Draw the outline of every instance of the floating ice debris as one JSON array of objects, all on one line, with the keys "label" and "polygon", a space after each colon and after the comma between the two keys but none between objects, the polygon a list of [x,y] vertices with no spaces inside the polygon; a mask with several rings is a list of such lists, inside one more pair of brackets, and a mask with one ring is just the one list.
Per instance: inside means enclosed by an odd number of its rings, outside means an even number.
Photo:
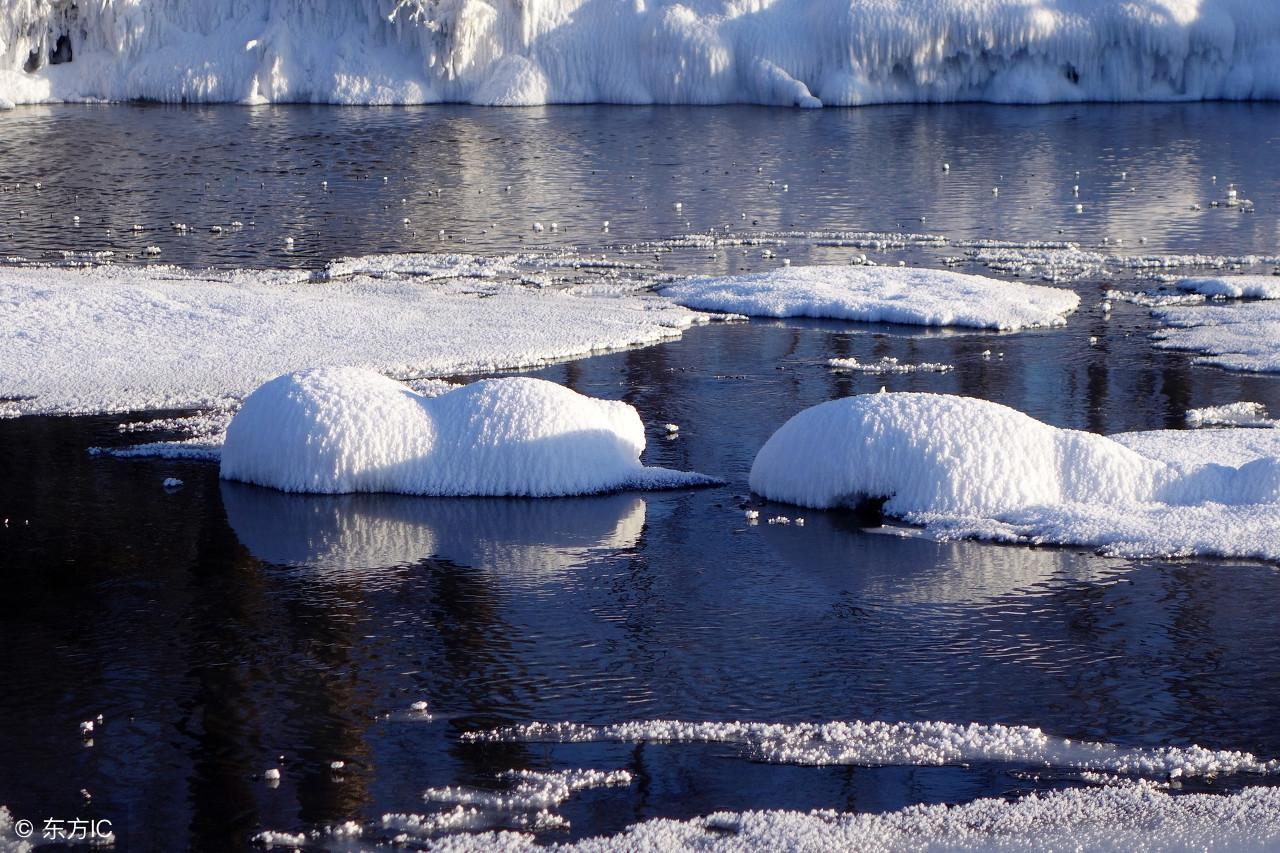
[{"label": "floating ice debris", "polygon": [[752,509],[748,509],[744,511],[744,515],[747,520],[752,521],[757,520],[760,514],[758,510]]},{"label": "floating ice debris", "polygon": [[902,374],[916,372],[946,372],[954,369],[952,365],[941,363],[929,363],[903,364],[895,357],[883,357],[875,362],[865,363],[852,358],[832,358],[827,362],[830,367],[837,370],[881,374]]},{"label": "floating ice debris", "polygon": [[541,222],[534,221],[532,228],[536,232],[541,232],[545,229]]},{"label": "floating ice debris", "polygon": [[150,245],[143,249],[143,254],[149,256],[157,256],[162,253],[160,246]]},{"label": "floating ice debris", "polygon": [[428,710],[428,702],[422,700],[413,702],[410,706],[410,710],[417,712],[424,712]]},{"label": "floating ice debris", "polygon": [[1005,406],[972,398],[916,393],[861,395],[824,403],[799,413],[774,433],[756,457],[750,476],[751,489],[765,498],[810,507],[854,506],[867,499],[885,499],[884,513],[926,526],[935,536],[988,538],[1008,541],[1083,545],[1132,556],[1201,554],[1280,559],[1280,541],[1273,533],[1280,525],[1280,452],[1236,465],[1196,464],[1162,455],[1146,456],[1108,437],[1051,427]]},{"label": "floating ice debris", "polygon": [[284,244],[287,249],[293,248],[294,244],[294,238],[290,236],[284,239]]},{"label": "floating ice debris", "polygon": [[664,288],[662,294],[684,305],[700,309],[773,317],[807,317],[944,326],[949,325],[1004,329],[1062,325],[1080,301],[1073,291],[937,270],[822,266],[796,266],[747,275],[689,279]]},{"label": "floating ice debris", "polygon": [[170,477],[164,480],[162,485],[166,489],[178,489],[182,487],[184,483],[181,479]]},{"label": "floating ice debris", "polygon": [[674,434],[679,432],[680,428],[678,424],[670,423],[666,423],[664,426],[665,431],[670,434]]},{"label": "floating ice debris", "polygon": [[704,476],[641,466],[639,459],[645,445],[644,428],[635,409],[625,403],[591,398],[550,382],[527,378],[483,380],[428,399],[374,372],[352,368],[322,368],[281,376],[263,385],[247,398],[229,426],[221,458],[221,476],[287,491],[320,493],[383,492],[428,495],[554,496],[598,493],[630,488],[668,488],[717,482]]},{"label": "floating ice debris", "polygon": [[431,788],[422,795],[426,801],[472,806],[495,811],[533,811],[558,806],[576,792],[593,788],[626,786],[632,783],[632,774],[625,770],[608,771],[590,770],[576,770],[543,772],[530,770],[512,770],[498,775],[498,779],[510,785],[506,790],[494,791],[460,787]]},{"label": "floating ice debris", "polygon": [[942,167],[944,172],[949,172],[950,170],[950,164],[948,163],[943,163]]},{"label": "floating ice debris", "polygon": [[253,843],[268,849],[276,847],[298,848],[306,844],[309,838],[303,833],[291,833],[279,831],[266,830],[255,834],[252,838]]},{"label": "floating ice debris", "polygon": [[94,733],[95,727],[95,723],[92,719],[79,723],[79,730],[82,736],[89,737]]},{"label": "floating ice debris", "polygon": [[1199,428],[1209,426],[1268,427],[1280,427],[1280,420],[1270,418],[1265,404],[1254,402],[1238,402],[1236,403],[1188,410],[1185,416],[1187,425],[1192,428]]},{"label": "floating ice debris", "polygon": [[210,227],[210,232],[214,234],[219,234],[223,233],[224,229],[221,225],[214,225]]},{"label": "floating ice debris", "polygon": [[281,779],[281,771],[277,768],[269,768],[262,775],[263,779],[269,782],[278,781]]},{"label": "floating ice debris", "polygon": [[777,524],[788,525],[792,522],[787,516],[778,515],[780,516],[775,516],[768,519],[768,524],[773,525]]},{"label": "floating ice debris", "polygon": [[341,760],[335,760],[330,762],[329,768],[335,771],[345,769],[345,761]]}]

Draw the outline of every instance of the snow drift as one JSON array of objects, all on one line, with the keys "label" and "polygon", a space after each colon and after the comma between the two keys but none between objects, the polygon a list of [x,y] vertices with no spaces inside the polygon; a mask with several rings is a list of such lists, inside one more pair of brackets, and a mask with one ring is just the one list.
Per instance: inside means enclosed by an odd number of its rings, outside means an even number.
[{"label": "snow drift", "polygon": [[[1196,553],[1280,559],[1280,448],[1274,441],[1269,446],[1274,453],[1233,464],[1189,461],[1193,454],[1176,442],[1146,442],[1146,455],[1111,438],[1049,426],[1005,406],[977,399],[921,393],[884,393],[833,400],[798,413],[773,434],[757,455],[749,477],[752,489],[766,498],[809,507],[855,506],[870,499],[885,499],[885,513],[929,526],[937,534],[1093,546],[1117,553],[1136,555]],[[1199,430],[1188,441],[1202,443],[1212,440]]]},{"label": "snow drift", "polygon": [[429,398],[375,372],[354,368],[320,368],[277,377],[251,393],[229,425],[221,459],[221,477],[293,492],[323,493],[382,492],[423,495],[549,496],[589,494],[632,488],[661,488],[710,483],[709,477],[641,466],[639,459],[645,445],[644,427],[635,409],[625,403],[587,397],[548,381],[526,378],[484,380]]},{"label": "snow drift", "polygon": [[10,0],[0,8],[0,104],[102,99],[148,99],[172,102],[324,102],[370,104],[453,102],[502,105],[557,103],[752,103],[808,106],[972,100],[1016,102],[1230,99],[1280,98],[1280,6],[1268,0],[982,0],[528,0],[93,0]]},{"label": "snow drift", "polygon": [[937,326],[959,326],[1007,330],[1044,326],[1060,326],[1079,303],[1078,295],[1069,290],[945,271],[914,268],[834,266],[787,267],[739,276],[694,278],[662,289],[661,294],[689,308],[767,317],[806,317]]}]

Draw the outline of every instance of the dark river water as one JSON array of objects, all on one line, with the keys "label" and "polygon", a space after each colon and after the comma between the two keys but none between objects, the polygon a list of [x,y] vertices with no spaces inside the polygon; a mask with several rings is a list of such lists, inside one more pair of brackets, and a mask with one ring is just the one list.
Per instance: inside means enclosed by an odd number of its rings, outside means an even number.
[{"label": "dark river water", "polygon": [[[1151,346],[1147,309],[1119,303],[1109,321],[1096,306],[1111,277],[1074,280],[1083,300],[1066,329],[999,334],[806,321],[762,321],[693,328],[679,341],[549,366],[531,374],[635,405],[651,432],[644,462],[723,476],[723,488],[549,500],[304,497],[219,481],[213,463],[90,457],[89,446],[130,444],[117,416],[0,419],[0,778],[0,802],[20,817],[109,817],[124,849],[242,849],[261,828],[294,831],[423,810],[426,787],[488,786],[505,769],[626,768],[637,776],[630,786],[585,791],[559,808],[572,827],[540,835],[549,841],[613,832],[645,818],[762,808],[880,811],[1051,787],[1065,781],[1004,763],[941,767],[792,767],[751,762],[732,746],[476,744],[459,739],[465,731],[536,720],[933,720],[1034,725],[1054,734],[1131,746],[1198,745],[1280,757],[1280,571],[1273,565],[1215,560],[1122,560],[1074,549],[1017,547],[886,534],[846,512],[805,512],[806,526],[746,525],[740,507],[753,454],[785,419],[806,406],[882,386],[984,396],[1056,425],[1101,432],[1180,427],[1187,408],[1252,399],[1280,413],[1280,378],[1223,372]],[[0,112],[0,184],[27,186],[0,194],[0,255],[55,262],[66,252],[109,251],[124,264],[144,245],[160,245],[164,262],[197,267],[319,266],[336,256],[397,251],[507,252],[560,247],[619,254],[630,245],[708,229],[926,231],[958,239],[1117,241],[1153,253],[1280,254],[1280,104],[1041,107],[896,107],[800,112],[751,108],[418,109],[73,107]],[[643,261],[658,272],[727,271],[758,265],[759,249],[703,250],[666,246]],[[875,376],[833,374],[828,357],[953,363],[952,373]],[[797,238],[779,250],[800,261],[846,261],[854,250]],[[955,250],[911,244],[884,257],[934,263]],[[1212,207],[1231,182],[1257,206],[1254,214]],[[430,701],[431,719],[405,712],[415,700]],[[209,225],[236,220],[245,230],[214,235]],[[270,766],[283,769],[278,788],[257,777]],[[101,713],[91,744],[77,726]],[[1239,778],[1198,784],[1229,791]]]}]

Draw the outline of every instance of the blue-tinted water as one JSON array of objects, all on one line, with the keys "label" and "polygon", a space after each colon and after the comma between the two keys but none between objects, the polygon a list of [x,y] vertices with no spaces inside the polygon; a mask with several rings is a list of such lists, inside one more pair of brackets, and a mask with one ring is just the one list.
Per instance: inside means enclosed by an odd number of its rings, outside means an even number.
[{"label": "blue-tinted water", "polygon": [[[430,785],[495,785],[492,774],[512,768],[630,768],[637,782],[577,795],[560,810],[573,824],[547,841],[614,831],[646,817],[777,807],[876,811],[1050,787],[1064,780],[1014,765],[915,768],[789,767],[752,763],[732,746],[466,744],[463,731],[534,720],[938,720],[1035,725],[1060,735],[1133,745],[1198,744],[1280,757],[1274,698],[1280,683],[1280,574],[1274,566],[1215,560],[1127,561],[1066,549],[947,543],[870,531],[847,512],[804,512],[806,526],[746,526],[740,507],[753,454],[784,419],[811,404],[884,386],[986,396],[1054,424],[1105,432],[1180,426],[1186,408],[1253,399],[1280,411],[1280,379],[1194,367],[1186,355],[1153,350],[1146,310],[1120,303],[1107,321],[1096,305],[1110,279],[1071,282],[1085,298],[1066,329],[1005,335],[801,321],[709,325],[667,344],[546,367],[534,374],[635,405],[652,431],[645,462],[724,476],[724,488],[544,501],[290,496],[221,481],[209,464],[91,458],[85,448],[137,440],[116,430],[120,418],[21,418],[0,423],[0,759],[0,800],[18,816],[109,817],[128,849],[242,848],[259,829],[295,830],[433,808],[420,797]],[[324,109],[31,108],[0,115],[0,184],[44,184],[0,194],[0,254],[57,260],[63,250],[128,252],[160,244],[165,262],[199,266],[318,266],[333,256],[389,251],[510,252],[561,245],[619,256],[631,245],[704,229],[928,231],[959,239],[1146,241],[1142,251],[1277,254],[1279,106],[1211,105],[1106,107],[914,107],[808,112],[740,108]],[[625,255],[671,273],[760,267],[758,247],[675,248]],[[825,360],[848,355],[953,363],[953,373],[870,376],[833,374]],[[860,250],[794,239],[778,251],[801,261],[843,262]],[[875,257],[936,264],[956,250],[913,244]],[[1253,214],[1209,206],[1231,181],[1257,205]],[[105,720],[87,747],[77,725],[101,712]],[[431,722],[404,712],[418,698],[431,701]],[[207,229],[234,219],[254,224],[233,235]],[[172,494],[157,485],[172,474],[187,484]],[[533,233],[531,221],[558,221],[558,232]],[[278,789],[254,777],[281,766]]]}]

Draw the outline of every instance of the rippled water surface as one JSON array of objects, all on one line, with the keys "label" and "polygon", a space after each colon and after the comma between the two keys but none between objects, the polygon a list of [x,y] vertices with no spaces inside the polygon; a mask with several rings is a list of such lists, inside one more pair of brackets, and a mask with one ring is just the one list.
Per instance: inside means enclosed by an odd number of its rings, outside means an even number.
[{"label": "rippled water surface", "polygon": [[[555,500],[425,499],[385,496],[301,497],[220,481],[212,464],[89,457],[88,446],[130,444],[116,417],[0,419],[0,801],[19,815],[107,816],[132,849],[239,849],[260,829],[296,830],[423,810],[426,787],[494,784],[494,774],[512,768],[629,768],[635,782],[576,795],[560,810],[572,827],[543,834],[547,841],[614,831],[647,817],[780,807],[880,811],[920,802],[953,802],[1063,784],[1054,774],[1000,764],[921,768],[790,767],[755,763],[727,745],[465,743],[462,732],[530,720],[935,720],[1033,725],[1062,736],[1141,746],[1198,744],[1280,757],[1280,575],[1275,566],[1216,560],[1120,560],[1069,549],[936,542],[841,512],[803,512],[806,525],[746,525],[741,510],[751,458],[771,432],[802,407],[882,387],[972,394],[1008,404],[1053,424],[1105,433],[1181,426],[1187,408],[1249,399],[1280,409],[1278,378],[1218,371],[1150,346],[1147,310],[1121,303],[1107,320],[1097,305],[1113,276],[1087,275],[1067,283],[1084,297],[1066,329],[1000,334],[802,321],[712,324],[665,344],[549,366],[532,374],[637,406],[651,433],[645,462],[725,477],[724,488]],[[0,256],[60,262],[64,252],[113,252],[112,263],[148,263],[134,253],[158,244],[164,262],[189,266],[318,267],[336,256],[395,251],[512,252],[554,248],[630,259],[652,275],[768,267],[757,245],[698,246],[665,238],[730,226],[738,236],[778,231],[917,231],[960,240],[1075,241],[1099,251],[1278,255],[1280,105],[1210,105],[891,108],[805,112],[748,108],[405,109],[76,107],[0,112]],[[911,240],[876,253],[806,235],[775,247],[789,259],[845,263],[855,254],[936,265],[957,249]],[[952,373],[879,376],[834,374],[825,363],[834,356],[948,362]],[[1254,213],[1214,206],[1230,183],[1255,203]],[[105,720],[88,746],[77,726],[101,712]],[[278,788],[256,777],[269,767],[283,768]],[[159,488],[166,475],[186,481],[176,493]],[[430,719],[407,708],[427,699]]]}]

